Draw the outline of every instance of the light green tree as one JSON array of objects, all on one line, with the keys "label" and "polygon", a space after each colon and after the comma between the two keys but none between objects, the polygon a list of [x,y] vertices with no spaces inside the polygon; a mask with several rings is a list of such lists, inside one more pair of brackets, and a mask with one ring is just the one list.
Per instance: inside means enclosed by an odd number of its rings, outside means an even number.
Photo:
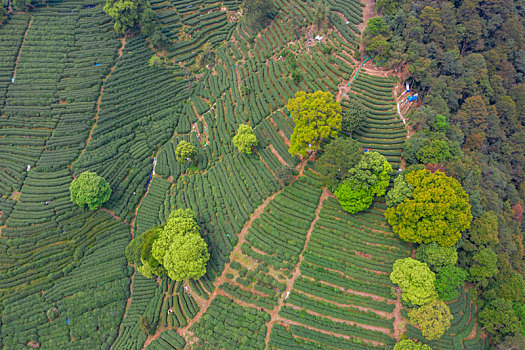
[{"label": "light green tree", "polygon": [[237,133],[232,139],[234,146],[238,148],[239,152],[248,154],[252,153],[253,148],[257,146],[258,142],[257,138],[250,126],[245,124],[240,124]]},{"label": "light green tree", "polygon": [[198,279],[206,273],[206,264],[210,257],[206,243],[200,235],[192,234],[188,234],[186,235],[178,235],[174,237],[164,257],[163,264],[167,271],[169,277],[173,280],[178,281],[189,278]]},{"label": "light green tree", "polygon": [[433,349],[429,346],[425,344],[420,343],[416,343],[413,341],[409,339],[403,339],[394,346],[393,350],[431,350]]},{"label": "light green tree", "polygon": [[89,209],[93,210],[99,207],[109,199],[111,194],[111,189],[106,180],[94,172],[87,171],[83,173],[71,183],[70,188],[71,201],[81,207],[88,205]]},{"label": "light green tree", "polygon": [[405,181],[414,188],[412,195],[396,206],[387,209],[385,216],[392,227],[393,231],[399,235],[403,240],[416,243],[425,243],[436,242],[442,246],[452,247],[461,237],[461,232],[469,228],[472,220],[468,197],[458,181],[440,172],[431,173],[426,170],[412,171],[405,175]]},{"label": "light green tree", "polygon": [[288,110],[290,111],[295,123],[294,131],[292,135],[289,149],[289,153],[293,155],[299,154],[306,157],[307,151],[313,151],[319,149],[319,144],[322,139],[329,137],[336,137],[338,132],[341,128],[341,124],[342,118],[341,113],[342,109],[340,103],[336,101],[330,92],[317,91],[309,94],[303,91],[298,91],[293,99],[290,99],[287,105]]},{"label": "light green tree", "polygon": [[448,306],[443,301],[438,299],[433,301],[418,308],[412,309],[409,313],[410,322],[420,327],[423,336],[428,340],[434,340],[439,339],[450,326],[453,317]]},{"label": "light green tree", "polygon": [[206,265],[210,255],[208,251],[206,242],[200,235],[198,226],[194,218],[194,213],[190,210],[183,210],[179,209],[172,213],[159,236],[154,242],[152,248],[152,254],[154,258],[160,262],[166,270],[169,277],[174,280],[179,281],[188,278],[197,279],[203,276],[206,271]]},{"label": "light green tree", "polygon": [[165,275],[166,272],[160,261],[153,256],[152,251],[153,245],[154,243],[162,233],[163,230],[162,227],[155,227],[140,235],[142,236],[134,239],[141,242],[141,251],[140,260],[142,265],[136,269],[144,276],[148,278],[153,278],[157,276]]},{"label": "light green tree", "polygon": [[458,255],[457,251],[455,247],[442,247],[433,241],[432,243],[428,244],[422,244],[416,251],[416,259],[417,259],[428,264],[433,271],[438,272],[446,265],[455,265],[458,259]]},{"label": "light green tree", "polygon": [[178,143],[178,144],[175,151],[177,162],[181,163],[181,164],[186,162],[192,160],[196,153],[195,147],[190,143],[186,141],[182,140]]},{"label": "light green tree", "polygon": [[458,287],[462,285],[468,276],[468,272],[458,266],[448,265],[441,269],[439,273],[435,283],[436,289],[440,298],[445,301],[449,301],[454,299],[459,296]]},{"label": "light green tree", "polygon": [[390,279],[394,284],[398,284],[402,291],[402,299],[414,305],[423,305],[428,303],[437,298],[437,294],[435,290],[435,274],[430,269],[427,264],[411,258],[405,258],[403,259],[399,259],[394,262],[392,273],[390,275]]},{"label": "light green tree", "polygon": [[106,14],[113,18],[115,22],[114,25],[115,30],[120,34],[135,30],[135,29],[138,24],[140,15],[144,9],[149,7],[149,2],[142,0],[107,0],[103,8]]},{"label": "light green tree", "polygon": [[386,199],[386,203],[388,207],[394,207],[401,203],[407,198],[412,196],[413,190],[413,186],[407,184],[404,180],[404,174],[399,174],[394,181],[394,185],[392,189],[387,193]]},{"label": "light green tree", "polygon": [[384,156],[376,152],[365,152],[355,167],[351,168],[348,172],[348,176],[340,186],[336,190],[335,195],[339,201],[343,209],[351,213],[355,213],[369,208],[374,198],[384,195],[389,184],[390,175],[392,168]]},{"label": "light green tree", "polygon": [[161,57],[156,54],[155,54],[151,56],[149,60],[149,66],[155,68],[161,65],[162,63]]}]

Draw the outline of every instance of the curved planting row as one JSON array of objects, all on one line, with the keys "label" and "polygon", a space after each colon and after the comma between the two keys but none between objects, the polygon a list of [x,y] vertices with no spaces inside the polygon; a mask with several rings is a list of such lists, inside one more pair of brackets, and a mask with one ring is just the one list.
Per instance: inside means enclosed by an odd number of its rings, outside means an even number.
[{"label": "curved planting row", "polygon": [[[18,62],[15,80],[1,96],[2,122],[0,126],[1,204],[3,226],[0,241],[1,260],[0,269],[0,310],[2,323],[0,329],[0,347],[14,349],[30,346],[53,349],[80,348],[109,348],[116,337],[129,292],[129,276],[132,272],[126,265],[123,251],[129,239],[129,228],[103,212],[89,213],[75,207],[70,201],[69,186],[72,178],[69,166],[79,155],[89,134],[102,81],[114,63],[119,42],[113,32],[107,31],[113,26],[109,18],[104,15],[101,7],[85,8],[86,1],[50,2],[49,8],[37,8],[32,13],[32,23],[27,31]],[[27,25],[28,16],[17,15],[0,28],[1,39],[17,50]],[[13,54],[2,50],[2,62],[13,66]],[[8,206],[13,210],[4,210]]]},{"label": "curved planting row", "polygon": [[[422,336],[421,331],[408,324],[406,327],[406,333],[407,337],[423,341],[433,348],[440,349],[466,349],[470,350],[481,349],[488,349],[488,345],[478,336],[482,328],[476,324],[476,306],[473,301],[470,292],[462,289],[460,295],[456,300],[447,303],[453,317],[450,328],[446,330],[445,334],[440,339],[433,341],[428,341]],[[408,318],[407,313],[403,310],[405,314],[404,316]]]},{"label": "curved planting row", "polygon": [[362,70],[350,86],[353,93],[348,96],[349,98],[356,99],[369,109],[369,114],[365,124],[361,129],[354,132],[357,139],[362,142],[365,148],[378,152],[385,156],[395,169],[399,168],[400,158],[406,135],[406,131],[403,123],[396,114],[396,107],[392,89],[395,82],[395,78],[386,78],[369,75]]},{"label": "curved planting row", "polygon": [[292,291],[285,301],[286,308],[281,310],[280,317],[290,321],[295,325],[288,334],[283,334],[277,327],[271,337],[271,344],[277,348],[287,349],[293,341],[308,339],[309,346],[331,346],[339,349],[354,348],[358,349],[371,347],[390,348],[395,343],[394,332],[394,307],[388,274],[395,260],[409,253],[409,248],[394,237],[382,215],[382,209],[376,205],[367,212],[351,215],[343,212],[336,200],[330,198],[325,201],[304,256],[304,261],[300,264],[301,277],[295,281]]}]

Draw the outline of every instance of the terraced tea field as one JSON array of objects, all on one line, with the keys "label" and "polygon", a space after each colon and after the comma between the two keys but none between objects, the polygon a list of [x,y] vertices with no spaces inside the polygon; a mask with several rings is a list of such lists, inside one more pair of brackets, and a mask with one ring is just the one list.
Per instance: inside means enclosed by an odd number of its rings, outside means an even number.
[{"label": "terraced tea field", "polygon": [[[310,160],[289,156],[288,144],[295,125],[285,104],[298,90],[337,92],[349,83],[359,64],[353,57],[359,43],[364,4],[356,0],[330,0],[331,20],[320,41],[311,38],[314,1],[276,0],[280,12],[274,22],[258,34],[241,20],[240,1],[191,0],[150,2],[172,43],[161,66],[152,68],[147,62],[154,53],[141,34],[120,39],[114,31],[111,18],[104,14],[102,1],[52,0],[30,12],[13,14],[0,28],[0,348],[7,349],[38,347],[45,349],[319,349],[389,349],[400,339],[407,323],[406,314],[388,279],[394,260],[411,255],[410,247],[394,236],[383,216],[384,204],[379,202],[363,214],[346,214],[320,180]],[[126,263],[125,248],[131,239],[166,221],[174,208],[191,208],[195,213],[211,255],[205,276],[197,281],[148,280]],[[364,127],[355,134],[365,147],[383,153],[397,170],[406,132],[395,112],[393,89],[398,77],[378,77],[361,70],[344,99],[358,99],[372,111]],[[69,183],[87,169],[105,177],[112,189],[111,199],[95,212],[77,208],[70,202]],[[484,348],[472,335],[480,328],[473,322],[475,311],[467,293],[452,304],[456,323],[434,349]],[[260,144],[253,155],[238,154],[231,141],[238,127],[242,123],[250,123]],[[192,64],[206,42],[217,52],[217,64],[187,79],[184,68]],[[191,143],[197,148],[197,164],[191,168],[176,161],[175,150],[181,139]],[[276,174],[284,166],[294,167],[297,173],[289,186],[283,186]],[[144,333],[140,325],[144,316],[157,326],[152,335]],[[305,18],[301,31],[294,30],[293,18]],[[409,337],[421,338],[418,330],[406,327]],[[298,81],[291,78],[294,68],[302,76]],[[295,56],[296,69],[290,65]]]}]

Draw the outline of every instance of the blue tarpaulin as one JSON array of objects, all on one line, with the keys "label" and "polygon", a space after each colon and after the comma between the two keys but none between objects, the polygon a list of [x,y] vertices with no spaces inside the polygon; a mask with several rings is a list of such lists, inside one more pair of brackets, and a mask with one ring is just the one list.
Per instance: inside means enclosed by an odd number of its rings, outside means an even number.
[{"label": "blue tarpaulin", "polygon": [[147,182],[145,186],[145,188],[146,190],[152,178],[153,174],[154,173],[151,173]]},{"label": "blue tarpaulin", "polygon": [[100,66],[102,64],[98,63],[95,63],[94,66]]}]

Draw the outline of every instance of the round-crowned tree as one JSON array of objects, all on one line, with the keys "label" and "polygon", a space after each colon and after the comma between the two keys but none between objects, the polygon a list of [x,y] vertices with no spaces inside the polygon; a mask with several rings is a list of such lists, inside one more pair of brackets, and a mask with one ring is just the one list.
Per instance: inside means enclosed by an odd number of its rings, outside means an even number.
[{"label": "round-crowned tree", "polygon": [[395,345],[393,350],[431,350],[433,349],[429,346],[425,344],[419,343],[417,343],[409,339],[404,339],[400,341]]},{"label": "round-crowned tree", "polygon": [[239,152],[248,154],[252,154],[252,149],[257,146],[258,141],[256,136],[250,126],[245,124],[240,124],[237,133],[232,139],[234,146],[238,148]]},{"label": "round-crowned tree", "polygon": [[166,270],[169,277],[174,280],[178,281],[189,278],[197,279],[203,276],[206,272],[206,265],[210,255],[208,251],[206,243],[199,233],[199,228],[194,218],[194,213],[190,210],[185,210],[179,209],[172,213],[160,235],[153,244],[152,251],[153,257],[159,261]]},{"label": "round-crowned tree", "polygon": [[439,172],[432,173],[426,170],[412,171],[405,175],[405,182],[414,189],[411,194],[395,207],[388,208],[385,215],[393,230],[405,241],[417,243],[425,243],[436,242],[442,246],[449,247],[454,245],[461,237],[461,232],[469,228],[472,220],[472,216],[468,196],[456,179],[447,176],[443,173]]},{"label": "round-crowned tree", "polygon": [[111,194],[111,189],[106,180],[94,172],[87,171],[83,173],[71,183],[70,188],[71,201],[81,207],[88,205],[89,209],[93,210],[99,207],[109,199]]},{"label": "round-crowned tree", "polygon": [[437,298],[437,294],[435,288],[435,274],[430,269],[427,264],[411,258],[398,259],[394,263],[393,270],[390,275],[391,283],[398,284],[402,291],[402,299],[414,305],[423,305],[428,303]]},{"label": "round-crowned tree", "polygon": [[434,340],[439,339],[450,326],[453,317],[448,306],[441,300],[437,299],[427,304],[415,309],[412,309],[409,313],[410,323],[418,325],[421,329],[422,335],[428,340]]},{"label": "round-crowned tree", "polygon": [[186,141],[182,140],[178,144],[175,152],[176,158],[179,163],[184,163],[184,162],[192,160],[196,153],[195,147],[190,143]]},{"label": "round-crowned tree", "polygon": [[306,156],[308,151],[314,151],[319,149],[321,140],[328,137],[336,137],[341,127],[342,116],[341,115],[342,108],[339,102],[335,100],[333,95],[329,92],[318,91],[308,94],[302,90],[296,93],[295,98],[288,100],[287,108],[291,113],[295,126],[290,142],[289,152],[292,156],[298,154],[302,156]]},{"label": "round-crowned tree", "polygon": [[343,209],[351,213],[355,213],[369,208],[374,198],[384,195],[389,184],[390,174],[392,167],[388,162],[384,156],[376,152],[367,152],[362,155],[360,162],[348,171],[348,176],[334,193]]}]

